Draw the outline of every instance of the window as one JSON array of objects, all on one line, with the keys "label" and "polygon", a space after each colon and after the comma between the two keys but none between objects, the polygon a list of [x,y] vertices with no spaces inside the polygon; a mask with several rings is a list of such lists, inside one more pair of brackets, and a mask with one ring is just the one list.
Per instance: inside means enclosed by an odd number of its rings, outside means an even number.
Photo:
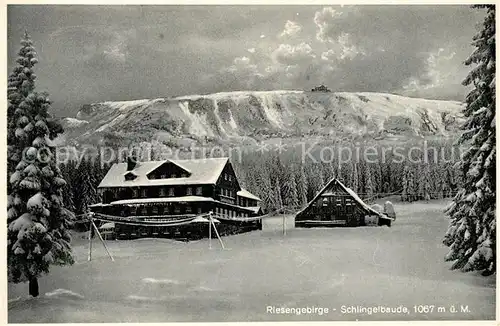
[{"label": "window", "polygon": [[138,198],[139,194],[138,190],[137,189],[133,189],[132,192],[132,197],[134,198]]},{"label": "window", "polygon": [[229,173],[228,176],[228,181],[232,181],[232,177]]},{"label": "window", "polygon": [[134,180],[136,177],[137,176],[133,173],[127,173],[125,176],[125,180],[128,181]]},{"label": "window", "polygon": [[141,215],[146,216],[148,215],[147,208],[146,206],[143,206],[141,210]]},{"label": "window", "polygon": [[176,174],[172,174],[171,177],[172,178],[176,178],[177,177]]},{"label": "window", "polygon": [[327,197],[323,197],[322,201],[323,203],[323,205],[324,207],[328,206],[328,198]]},{"label": "window", "polygon": [[175,205],[174,208],[174,213],[179,214],[180,212],[180,206],[179,205]]},{"label": "window", "polygon": [[166,189],[162,187],[161,189],[160,187],[160,194],[159,192],[160,197],[164,197],[166,194]]},{"label": "window", "polygon": [[166,174],[162,174],[160,178],[163,179],[167,178],[167,175]]},{"label": "window", "polygon": [[183,173],[182,175],[181,173],[181,177],[184,178],[188,177],[188,175]]},{"label": "window", "polygon": [[228,174],[224,173],[224,180],[227,180],[227,175]]},{"label": "window", "polygon": [[130,215],[136,215],[137,208],[136,206],[132,206],[130,209]]},{"label": "window", "polygon": [[202,213],[202,208],[200,207],[197,208],[197,213],[200,214]]},{"label": "window", "polygon": [[175,196],[174,188],[169,188],[168,191],[168,196],[172,196],[171,197]]},{"label": "window", "polygon": [[196,195],[202,195],[202,187],[200,186],[201,187],[197,187],[196,190]]},{"label": "window", "polygon": [[190,187],[189,186],[186,190],[186,195],[192,195],[192,188]]},{"label": "window", "polygon": [[142,189],[141,192],[141,197],[147,197],[147,189]]},{"label": "window", "polygon": [[192,212],[192,208],[189,204],[187,207],[186,205],[186,213],[191,213]]},{"label": "window", "polygon": [[158,207],[157,206],[153,206],[152,210],[152,214],[157,215],[158,213]]}]

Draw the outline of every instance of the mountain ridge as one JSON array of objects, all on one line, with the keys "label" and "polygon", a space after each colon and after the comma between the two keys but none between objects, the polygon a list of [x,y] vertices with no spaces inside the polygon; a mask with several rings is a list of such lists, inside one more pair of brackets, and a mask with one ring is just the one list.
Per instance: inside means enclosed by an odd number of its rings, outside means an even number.
[{"label": "mountain ridge", "polygon": [[167,98],[145,99],[129,101],[109,101],[84,105],[75,118],[62,119],[67,141],[77,143],[102,144],[108,138],[117,138],[118,143],[123,142],[151,140],[182,146],[179,141],[186,143],[204,143],[208,142],[237,144],[249,139],[256,141],[273,138],[322,137],[326,138],[347,137],[354,139],[373,139],[408,138],[432,136],[447,137],[454,135],[463,120],[461,112],[463,104],[457,101],[450,101],[412,98],[394,94],[361,92],[315,92],[284,90],[274,91],[247,91],[223,92],[201,95],[189,95]]}]

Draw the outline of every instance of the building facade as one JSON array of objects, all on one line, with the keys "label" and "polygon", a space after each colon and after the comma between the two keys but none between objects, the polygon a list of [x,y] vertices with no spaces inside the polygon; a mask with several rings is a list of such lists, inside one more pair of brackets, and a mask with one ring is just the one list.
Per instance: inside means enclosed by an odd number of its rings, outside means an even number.
[{"label": "building facade", "polygon": [[295,218],[295,227],[338,226],[348,226],[353,227],[366,225],[366,220],[375,217],[378,221],[378,225],[386,225],[390,226],[392,219],[388,217],[384,214],[376,211],[363,202],[354,191],[348,188],[338,180],[334,178],[322,189],[315,196],[308,204],[305,208],[298,212]]},{"label": "building facade", "polygon": [[[112,216],[154,220],[155,218],[165,220],[173,220],[213,212],[221,220],[243,225],[245,218],[256,216],[260,214],[260,199],[246,190],[241,188],[233,168],[228,158],[211,158],[207,159],[151,161],[147,162],[135,162],[130,159],[125,163],[117,163],[112,166],[98,187],[98,191],[102,198],[102,202],[91,206],[93,212]],[[257,228],[261,226],[260,221],[252,226]],[[145,232],[131,232],[141,235]],[[120,233],[118,223],[116,232]],[[152,233],[162,234],[162,232],[147,232]]]}]

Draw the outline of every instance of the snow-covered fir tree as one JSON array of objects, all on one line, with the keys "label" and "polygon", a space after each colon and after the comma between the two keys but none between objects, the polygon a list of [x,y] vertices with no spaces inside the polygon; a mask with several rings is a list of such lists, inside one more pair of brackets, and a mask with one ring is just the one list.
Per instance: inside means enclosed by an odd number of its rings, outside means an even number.
[{"label": "snow-covered fir tree", "polygon": [[272,181],[267,165],[264,164],[259,172],[258,177],[259,191],[259,196],[262,200],[263,208],[267,210],[273,210],[277,206],[275,192],[275,186]]},{"label": "snow-covered fir tree", "polygon": [[296,180],[294,169],[292,166],[286,178],[284,185],[283,199],[286,206],[295,208],[298,207],[298,196]]},{"label": "snow-covered fir tree", "polygon": [[430,200],[431,198],[431,191],[432,193],[431,186],[431,177],[430,168],[429,164],[425,164],[423,170],[423,175],[422,179],[423,183],[423,199],[426,200]]},{"label": "snow-covered fir tree", "polygon": [[60,168],[64,179],[66,181],[66,185],[63,188],[63,202],[65,207],[69,210],[74,212],[75,210],[73,187],[76,183],[72,179],[72,174],[73,176],[76,169],[75,165],[73,161],[69,161],[68,163],[62,164]]},{"label": "snow-covered fir tree", "polygon": [[[48,272],[51,264],[63,265],[74,263],[71,252],[69,228],[74,215],[64,207],[62,192],[65,182],[55,159],[55,149],[52,144],[53,139],[63,128],[51,121],[48,112],[50,105],[47,95],[34,92],[34,75],[31,69],[36,62],[35,51],[26,32],[17,62],[21,65],[14,68],[14,72],[9,78],[9,98],[14,105],[9,112],[8,139],[10,163],[15,164],[14,170],[9,171],[7,214],[7,259],[8,281],[16,283],[29,281],[29,295],[38,296],[38,278],[43,274]],[[18,67],[23,67],[21,72]]]},{"label": "snow-covered fir tree", "polygon": [[77,172],[76,180],[77,182],[76,187],[75,194],[77,213],[82,214],[88,212],[90,205],[96,203],[98,199],[97,192],[94,167],[92,163],[89,159],[84,158],[80,163],[78,167]]},{"label": "snow-covered fir tree", "polygon": [[298,201],[300,206],[305,206],[308,202],[307,198],[308,188],[308,183],[305,171],[304,166],[305,165],[301,164],[298,176],[297,189],[298,187]]},{"label": "snow-covered fir tree", "polygon": [[55,161],[55,149],[51,145],[47,123],[49,100],[44,94],[31,93],[19,106],[21,115],[18,120],[15,135],[21,140],[18,144],[28,143],[32,145],[24,148],[22,157],[16,168],[15,172],[11,174],[9,181],[11,186],[8,198],[8,238],[7,242],[8,258],[8,271],[9,281],[16,282],[30,281],[30,295],[38,296],[38,287],[37,278],[44,273],[48,273],[50,264],[70,264],[74,262],[71,254],[69,230],[73,214],[64,207],[62,195],[62,190],[66,183]]},{"label": "snow-covered fir tree", "polygon": [[407,166],[405,166],[402,178],[402,187],[401,200],[404,201],[408,201],[408,189],[407,170]]},{"label": "snow-covered fir tree", "polygon": [[274,191],[275,197],[275,204],[274,208],[275,210],[280,209],[283,207],[283,199],[281,189],[278,178],[276,178],[274,183],[275,187],[275,193]]},{"label": "snow-covered fir tree", "polygon": [[359,183],[358,168],[358,164],[359,163],[355,162],[353,164],[353,170],[352,183],[350,188],[355,192],[357,193],[359,190]]},{"label": "snow-covered fir tree", "polygon": [[372,172],[371,168],[369,164],[366,164],[365,180],[365,194],[366,198],[372,198],[374,194],[374,189]]},{"label": "snow-covered fir tree", "polygon": [[414,168],[410,166],[406,164],[403,170],[402,185],[402,200],[411,202],[415,200],[416,189],[415,184],[413,169]]},{"label": "snow-covered fir tree", "polygon": [[33,70],[38,61],[36,57],[36,51],[30,38],[26,30],[21,41],[21,47],[18,53],[18,57],[16,60],[16,65],[8,78],[8,82],[7,97],[8,101],[7,120],[8,129],[7,132],[8,159],[8,174],[12,173],[19,162],[21,157],[22,146],[13,147],[13,144],[20,140],[15,135],[17,123],[19,116],[16,112],[23,101],[34,89],[36,76]]},{"label": "snow-covered fir tree", "polygon": [[475,65],[462,84],[475,86],[466,98],[466,106],[464,110],[466,121],[463,127],[464,131],[459,141],[462,144],[469,144],[468,150],[463,155],[459,164],[463,174],[463,183],[447,212],[450,218],[450,225],[445,235],[444,242],[450,249],[446,257],[446,261],[453,261],[452,269],[460,269],[464,271],[470,271],[474,270],[483,271],[483,275],[490,275],[496,271],[496,223],[495,216],[496,206],[495,201],[496,193],[495,178],[496,174],[495,101],[496,97],[495,76],[495,5],[478,5],[477,7],[486,9],[486,16],[482,28],[473,39],[473,45],[477,48],[466,61],[466,65]]},{"label": "snow-covered fir tree", "polygon": [[418,199],[423,200],[430,200],[430,173],[429,164],[423,163],[423,165],[419,165],[417,168],[418,175]]}]

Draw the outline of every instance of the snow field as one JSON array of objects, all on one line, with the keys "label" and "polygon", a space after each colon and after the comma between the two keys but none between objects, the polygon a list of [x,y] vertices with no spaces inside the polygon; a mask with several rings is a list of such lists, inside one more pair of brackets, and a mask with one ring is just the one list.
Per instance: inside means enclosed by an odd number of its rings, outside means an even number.
[{"label": "snow field", "polygon": [[[94,242],[93,261],[86,261],[88,245],[83,238],[74,243],[77,262],[73,267],[53,268],[52,273],[40,280],[41,293],[51,292],[55,289],[67,289],[84,297],[43,297],[9,303],[9,322],[157,322],[180,321],[272,321],[327,320],[423,320],[495,319],[495,278],[451,271],[443,258],[447,250],[440,242],[449,223],[442,212],[448,202],[432,201],[428,203],[395,204],[397,219],[392,227],[327,228],[293,229],[293,216],[287,216],[287,236],[282,235],[282,216],[264,219],[263,230],[223,238],[227,250],[222,250],[216,239],[212,239],[212,249],[208,249],[208,239],[187,243],[176,242],[164,239],[144,239],[133,241],[107,241],[108,246],[116,259],[112,263],[98,240]],[[411,314],[342,314],[340,308],[344,305],[372,306],[381,304],[388,307],[407,306]],[[265,313],[268,305],[282,307],[329,307],[330,313],[321,315],[285,315]],[[447,312],[419,314],[413,312],[413,305],[447,306]],[[9,299],[27,295],[27,284],[9,285]],[[448,310],[451,305],[468,307],[469,313],[453,313]]]}]

